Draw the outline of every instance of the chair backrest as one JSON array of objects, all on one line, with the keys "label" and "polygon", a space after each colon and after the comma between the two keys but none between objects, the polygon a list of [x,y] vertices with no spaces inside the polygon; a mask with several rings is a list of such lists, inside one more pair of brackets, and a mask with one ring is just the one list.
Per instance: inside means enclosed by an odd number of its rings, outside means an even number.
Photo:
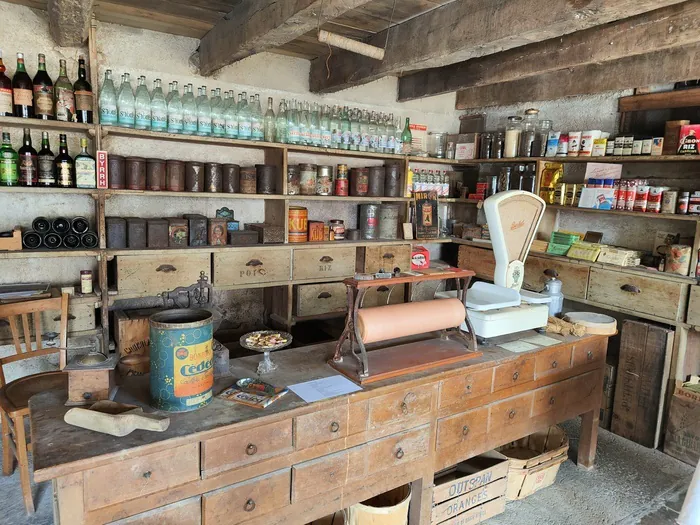
[{"label": "chair backrest", "polygon": [[[5,385],[5,378],[3,368],[6,364],[31,358],[58,353],[59,357],[59,367],[62,371],[66,364],[67,354],[68,294],[64,294],[60,297],[35,300],[0,305],[0,319],[6,319],[9,323],[16,354],[0,359],[0,386]],[[60,322],[59,347],[44,348],[42,342],[41,313],[52,310],[60,311]],[[32,327],[34,334],[34,347],[32,343]]]}]

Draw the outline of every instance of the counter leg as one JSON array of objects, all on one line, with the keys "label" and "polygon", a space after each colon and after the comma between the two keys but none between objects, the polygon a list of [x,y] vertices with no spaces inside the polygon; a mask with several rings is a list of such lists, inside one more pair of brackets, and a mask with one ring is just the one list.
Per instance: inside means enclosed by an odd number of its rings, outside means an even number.
[{"label": "counter leg", "polygon": [[411,501],[409,511],[409,525],[426,525],[430,524],[431,520],[432,505],[433,475],[429,475],[412,482],[412,488]]},{"label": "counter leg", "polygon": [[581,431],[579,443],[577,464],[581,468],[588,470],[592,470],[594,466],[597,443],[598,436],[599,414],[599,409],[596,408],[582,415]]}]

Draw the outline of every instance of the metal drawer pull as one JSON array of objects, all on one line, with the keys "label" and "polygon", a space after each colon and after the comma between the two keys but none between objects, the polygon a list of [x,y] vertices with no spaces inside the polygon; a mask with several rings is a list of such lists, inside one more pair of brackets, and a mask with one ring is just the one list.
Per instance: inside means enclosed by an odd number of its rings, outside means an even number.
[{"label": "metal drawer pull", "polygon": [[[72,314],[68,314],[68,320],[74,320],[77,318]],[[52,320],[56,322],[57,322],[61,320],[61,316],[59,315]]]},{"label": "metal drawer pull", "polygon": [[467,393],[471,393],[472,389],[472,385],[470,384],[466,386],[466,389]]},{"label": "metal drawer pull", "polygon": [[623,285],[619,288],[623,291],[635,294],[637,294],[641,293],[641,289],[638,287],[634,285],[628,284]]},{"label": "metal drawer pull", "polygon": [[263,265],[263,264],[260,260],[254,259],[253,259],[246,263],[246,266],[252,266],[254,267]]},{"label": "metal drawer pull", "polygon": [[396,451],[395,456],[398,459],[402,459],[404,456],[404,452],[401,447]]},{"label": "metal drawer pull", "polygon": [[591,361],[593,359],[594,355],[592,351],[588,351],[587,353],[587,357],[588,361]]},{"label": "metal drawer pull", "polygon": [[332,295],[328,292],[322,292],[316,297],[319,299],[327,299],[332,297]]},{"label": "metal drawer pull", "polygon": [[319,261],[325,263],[333,262],[334,259],[332,257],[328,256],[324,256],[320,258]]},{"label": "metal drawer pull", "polygon": [[161,272],[166,273],[175,272],[177,268],[172,265],[168,264],[164,264],[162,265],[161,265],[156,268],[156,272]]},{"label": "metal drawer pull", "polygon": [[378,292],[385,292],[389,291],[389,288],[387,286],[381,285],[383,286],[379,286],[377,289]]},{"label": "metal drawer pull", "polygon": [[92,393],[88,392],[84,392],[82,395],[83,399],[88,400],[92,398]]},{"label": "metal drawer pull", "polygon": [[513,381],[517,381],[519,377],[519,372],[516,371],[513,375]]},{"label": "metal drawer pull", "polygon": [[248,499],[245,504],[243,509],[247,512],[251,512],[256,509],[256,504],[254,500],[252,499]]},{"label": "metal drawer pull", "polygon": [[251,456],[257,453],[257,446],[251,443],[246,447],[246,454],[250,456]]},{"label": "metal drawer pull", "polygon": [[413,393],[409,392],[404,398],[400,406],[401,410],[404,415],[407,415],[409,411],[408,408],[408,403],[416,400],[417,396]]},{"label": "metal drawer pull", "polygon": [[382,257],[385,259],[393,259],[395,257],[393,253],[385,253]]},{"label": "metal drawer pull", "polygon": [[550,406],[555,404],[555,398],[556,397],[552,396],[549,401]]},{"label": "metal drawer pull", "polygon": [[556,360],[551,363],[551,367],[554,369],[556,369],[558,365],[557,361]]},{"label": "metal drawer pull", "polygon": [[152,475],[151,471],[145,471],[142,476],[146,479],[150,479],[151,475]]},{"label": "metal drawer pull", "polygon": [[339,431],[339,427],[340,428],[338,423],[334,421],[334,423],[333,421],[330,426],[330,430],[332,433],[336,433]]},{"label": "metal drawer pull", "polygon": [[509,419],[513,419],[516,415],[516,411],[515,410],[511,410],[509,413]]},{"label": "metal drawer pull", "polygon": [[469,428],[467,425],[464,425],[462,429],[462,434],[463,436],[467,436],[469,432],[470,429]]}]

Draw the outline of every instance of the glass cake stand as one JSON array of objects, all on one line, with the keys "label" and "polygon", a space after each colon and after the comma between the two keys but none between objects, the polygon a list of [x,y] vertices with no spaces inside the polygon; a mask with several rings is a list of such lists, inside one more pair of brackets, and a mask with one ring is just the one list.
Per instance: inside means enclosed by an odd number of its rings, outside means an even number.
[{"label": "glass cake stand", "polygon": [[[258,376],[272,372],[279,367],[271,361],[270,352],[281,349],[290,345],[292,341],[292,335],[284,331],[268,330],[262,331],[256,331],[245,334],[241,337],[239,341],[242,347],[253,351],[265,353],[263,358],[259,364],[257,370]],[[272,335],[278,335],[283,341],[273,345],[267,346],[257,346],[248,342],[250,338],[257,336],[263,337]]]}]

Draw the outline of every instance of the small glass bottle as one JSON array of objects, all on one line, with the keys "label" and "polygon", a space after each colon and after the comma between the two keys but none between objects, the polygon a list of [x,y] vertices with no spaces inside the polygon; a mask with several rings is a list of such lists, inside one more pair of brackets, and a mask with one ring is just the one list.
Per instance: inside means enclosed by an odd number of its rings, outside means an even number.
[{"label": "small glass bottle", "polygon": [[197,103],[197,136],[210,136],[212,132],[212,115],[210,101],[207,95],[206,86],[204,86],[198,90],[199,95],[199,99]]},{"label": "small glass bottle", "polygon": [[273,98],[268,96],[268,101],[267,110],[264,117],[264,140],[268,142],[275,142],[275,131],[276,119],[275,114],[273,108]]},{"label": "small glass bottle", "polygon": [[100,124],[105,125],[116,125],[118,120],[117,105],[117,96],[112,79],[112,71],[110,69],[106,70],[99,98]]},{"label": "small glass bottle", "polygon": [[533,145],[536,139],[539,122],[538,116],[539,114],[539,110],[532,108],[527,110],[526,110],[524,118],[522,122],[522,129],[519,144],[519,156],[524,157],[539,156],[533,152]]},{"label": "small glass bottle", "polygon": [[410,119],[406,118],[405,126],[403,131],[401,135],[401,143],[402,141],[401,153],[407,155],[411,153],[412,149],[412,134],[410,130]]},{"label": "small glass bottle", "polygon": [[238,109],[234,91],[232,89],[229,94],[229,105],[224,109],[225,131],[226,137],[231,138],[238,138]]},{"label": "small glass bottle", "polygon": [[156,79],[154,82],[154,86],[151,98],[151,126],[153,131],[158,131],[163,132],[167,131],[168,125],[168,113],[167,104],[161,86],[161,79]]},{"label": "small glass bottle", "polygon": [[221,88],[216,88],[215,90],[211,90],[211,109],[212,131],[212,136],[220,137],[224,137],[226,133],[225,120],[223,109],[223,101],[221,97]]},{"label": "small glass bottle", "polygon": [[185,86],[182,101],[183,125],[183,133],[189,135],[193,135],[197,133],[197,112],[196,101],[194,96],[192,83]]},{"label": "small glass bottle", "polygon": [[258,93],[253,96],[251,96],[249,106],[251,110],[251,138],[255,141],[264,141],[264,124],[262,111]]},{"label": "small glass bottle", "polygon": [[19,160],[19,166],[20,178],[19,182],[21,186],[36,186],[38,183],[38,158],[36,150],[33,148],[32,143],[30,129],[24,128],[23,146],[18,150]]},{"label": "small glass bottle", "polygon": [[178,134],[183,133],[184,124],[183,113],[183,104],[179,94],[179,90],[177,86],[177,82],[173,82],[173,88],[169,95],[169,100],[167,100],[167,129],[168,133]]},{"label": "small glass bottle", "polygon": [[503,155],[504,158],[515,158],[518,156],[518,152],[522,127],[522,117],[518,116],[510,116],[507,120],[505,135],[505,141]]},{"label": "small glass bottle", "polygon": [[54,155],[50,148],[49,137],[48,132],[42,132],[42,138],[41,149],[38,153],[38,186],[51,187],[56,186],[56,178],[54,164]]},{"label": "small glass bottle", "polygon": [[282,143],[288,143],[288,125],[287,108],[285,99],[281,99],[275,123],[275,138],[277,142]]},{"label": "small glass bottle", "polygon": [[75,169],[75,180],[77,188],[96,188],[96,163],[94,158],[87,152],[88,142],[87,138],[80,138],[81,151],[76,156],[74,161]]},{"label": "small glass bottle", "polygon": [[135,95],[134,109],[135,121],[134,129],[147,130],[151,130],[151,100],[145,83],[146,79],[145,76],[139,76],[138,83]]},{"label": "small glass bottle", "polygon": [[74,173],[74,163],[68,152],[66,134],[60,134],[60,140],[59,153],[54,160],[55,170],[57,178],[57,187],[70,188],[74,187],[75,182]]}]

